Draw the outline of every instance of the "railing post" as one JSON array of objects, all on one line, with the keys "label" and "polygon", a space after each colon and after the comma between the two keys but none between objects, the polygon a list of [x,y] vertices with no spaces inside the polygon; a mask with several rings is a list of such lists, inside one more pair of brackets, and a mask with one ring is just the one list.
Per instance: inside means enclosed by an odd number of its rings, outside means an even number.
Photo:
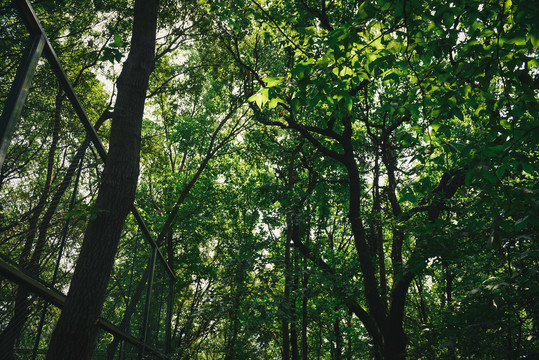
[{"label": "railing post", "polygon": [[166,335],[165,351],[167,355],[170,355],[172,351],[171,341],[172,339],[172,325],[173,305],[175,286],[175,280],[172,276],[169,279],[169,292],[167,302],[166,330],[165,337]]},{"label": "railing post", "polygon": [[[42,56],[47,60],[79,119],[85,128],[88,137],[103,161],[106,161],[106,151],[89,119],[63,69],[58,58],[45,33],[31,5],[29,0],[12,0],[14,6],[18,8],[22,19],[26,24],[31,37],[26,46],[0,118],[0,170],[2,167],[31,85],[39,60]],[[132,212],[139,226],[151,247],[151,256],[149,264],[149,276],[147,282],[146,297],[141,334],[142,342],[122,329],[117,328],[102,319],[98,319],[101,326],[106,331],[140,348],[139,357],[143,358],[145,350],[165,360],[167,356],[148,344],[150,332],[149,328],[156,261],[162,262],[165,272],[171,277],[168,302],[165,348],[170,352],[171,346],[171,335],[172,303],[174,296],[174,287],[175,277],[173,271],[168,265],[136,208],[132,205]],[[31,276],[17,266],[11,265],[0,258],[0,273],[12,281],[27,287],[50,304],[62,309],[66,296],[57,291],[49,284],[45,284]],[[40,335],[39,331],[34,352],[36,358]]]},{"label": "railing post", "polygon": [[35,71],[45,43],[45,38],[41,35],[33,35],[27,45],[10,91],[0,118],[0,169],[5,159],[17,121],[20,117]]},{"label": "railing post", "polygon": [[[143,316],[142,332],[142,336],[141,341],[146,344],[148,329],[148,320],[150,311],[151,301],[151,297],[155,267],[157,252],[157,247],[152,246],[151,258],[150,258],[148,282],[147,285],[145,309]],[[142,359],[144,354],[144,347],[142,347],[139,353],[139,359]]]}]

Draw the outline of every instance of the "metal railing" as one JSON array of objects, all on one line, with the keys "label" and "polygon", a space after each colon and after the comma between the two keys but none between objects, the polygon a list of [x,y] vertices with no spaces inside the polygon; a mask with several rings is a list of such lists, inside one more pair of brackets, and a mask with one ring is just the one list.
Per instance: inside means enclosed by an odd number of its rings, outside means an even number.
[{"label": "metal railing", "polygon": [[[107,157],[107,153],[88,117],[29,1],[25,0],[14,0],[13,4],[29,32],[29,38],[4,105],[0,119],[0,170],[4,171],[5,162],[29,153],[30,160],[20,160],[22,166],[10,164],[10,168],[20,172],[24,165],[30,170],[8,181],[3,171],[0,175],[0,273],[5,279],[0,278],[0,336],[11,333],[17,336],[13,339],[0,339],[0,346],[5,346],[6,340],[21,359],[35,359],[43,356],[48,339],[58,315],[56,308],[62,308],[85,222],[91,214],[90,205],[96,182],[92,175],[98,174]],[[175,278],[138,210],[133,206],[124,229],[108,294],[99,323],[103,330],[94,357],[112,359],[155,358],[165,359],[171,351],[171,320]],[[37,69],[44,70],[48,65],[58,83],[56,107],[63,112],[57,116],[57,127],[71,118],[65,129],[65,139],[56,134],[28,140],[32,130],[40,126],[39,117],[31,124],[34,109],[25,107]],[[42,184],[42,176],[29,175],[39,169],[43,170],[47,149],[49,163],[53,164],[49,184]],[[30,208],[14,203],[18,193],[39,198]],[[9,149],[15,147],[22,149],[11,158]],[[62,99],[67,99],[70,106],[62,105]],[[19,126],[27,130],[17,133]],[[20,312],[21,304],[25,306],[25,312]],[[40,98],[32,102],[39,105]],[[33,181],[38,185],[30,186]]]}]

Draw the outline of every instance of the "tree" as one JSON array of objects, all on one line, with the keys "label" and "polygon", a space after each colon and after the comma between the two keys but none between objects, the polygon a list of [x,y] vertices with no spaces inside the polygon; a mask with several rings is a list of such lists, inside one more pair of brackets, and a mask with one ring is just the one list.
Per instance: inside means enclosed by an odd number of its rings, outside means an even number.
[{"label": "tree", "polygon": [[[126,87],[141,44],[133,34],[129,58],[120,75],[109,148],[115,167],[106,169],[89,227],[68,302],[50,348],[52,359],[71,324],[87,332],[90,343],[64,341],[90,351],[93,341],[101,291],[110,291],[102,316],[112,315],[127,329],[138,298],[123,290],[138,287],[142,297],[146,276],[135,225],[118,215],[127,213],[133,198],[177,277],[173,322],[174,356],[180,359],[206,358],[285,359],[419,358],[532,357],[538,355],[537,238],[539,191],[537,187],[538,89],[538,28],[534,21],[538,9],[523,1],[502,1],[494,3],[419,1],[228,1],[216,0],[177,5],[167,0],[161,10],[155,58],[145,52],[145,77],[139,84],[137,121],[123,121]],[[0,201],[1,250],[20,256],[18,214],[27,221],[53,211],[59,224],[63,215],[51,202],[40,211],[41,196],[54,199],[69,174],[55,177],[55,166],[61,162],[65,141],[55,126],[58,117],[35,116],[36,122],[49,119],[50,126],[32,134],[33,121],[24,123],[0,176],[0,190],[10,194]],[[108,21],[106,37],[97,37],[104,61],[119,62],[132,14],[127,6],[119,12],[123,21]],[[9,180],[23,173],[16,160],[44,171],[34,176],[38,185],[28,190]],[[110,192],[113,184],[126,191],[121,212],[112,212]],[[157,17],[157,5],[136,3],[135,18],[152,28],[141,36],[147,40],[156,33],[148,16],[140,17],[140,8],[154,5]],[[118,127],[134,129],[132,143],[119,154]],[[118,256],[113,238],[93,237],[106,226],[118,234],[125,233]],[[36,88],[35,99],[53,110],[55,91]],[[53,248],[35,246],[35,258],[49,274],[46,261]],[[122,167],[120,156],[129,155],[129,171],[114,184],[109,181]],[[83,192],[91,203],[96,185],[82,173]],[[96,297],[80,288],[81,280],[95,281]],[[78,147],[60,168],[76,168]],[[161,325],[160,308],[151,308],[151,326]],[[113,358],[118,341],[99,343]],[[15,293],[2,286],[1,291],[12,305]],[[5,44],[1,51],[15,54],[19,47]],[[109,116],[101,100],[95,115]],[[141,123],[143,98],[150,105]],[[139,192],[134,193],[138,165],[140,169]],[[99,275],[90,258],[99,256]],[[5,73],[9,74],[11,56],[6,57]],[[132,273],[133,284],[119,275]],[[0,326],[6,326],[10,317],[0,317]],[[101,133],[107,137],[110,126],[105,123]],[[115,5],[102,5],[105,11],[115,11]],[[113,280],[106,283],[114,261]],[[53,221],[49,234],[58,232]],[[40,218],[34,224],[48,224]]]},{"label": "tree", "polygon": [[[57,224],[65,215],[63,211],[69,201],[63,195],[70,190],[70,185],[81,160],[84,142],[77,132],[82,129],[71,123],[74,115],[47,63],[38,66],[34,80],[38,85],[32,89],[7,157],[8,161],[3,164],[0,176],[0,188],[7,192],[0,206],[2,210],[2,252],[9,255],[24,269],[40,275],[41,279],[55,286],[65,281],[61,273],[54,270],[53,259],[49,255],[59,247],[52,239],[61,237],[62,228]],[[76,34],[88,28],[96,17],[85,5],[75,9],[72,5],[58,2],[64,15],[79,11],[78,19],[68,24],[58,22],[58,16],[50,13],[50,3],[37,9],[40,15],[44,13],[43,22],[47,28],[50,23],[56,24],[50,40],[55,46],[74,81],[74,85],[80,93],[85,95],[84,104],[90,104],[97,112],[103,105],[103,94],[89,70],[98,64],[99,53],[81,43]],[[14,358],[14,343],[18,342],[30,316],[37,307],[34,299],[22,285],[15,292],[13,304],[14,311],[8,325],[2,328],[0,335],[0,352],[6,358]],[[7,57],[6,70],[13,67],[10,54],[16,47],[19,29],[10,23],[17,17],[6,10],[3,25],[10,39],[4,53]],[[73,133],[68,136],[61,136],[61,129],[70,126]],[[13,80],[8,70],[3,77],[3,86]],[[15,183],[24,182],[29,184],[24,191]],[[51,85],[46,87],[39,87],[43,82]],[[70,163],[66,164],[64,159],[72,157]],[[69,60],[63,56],[67,51],[70,55]],[[70,35],[59,41],[65,33]],[[11,212],[14,216],[3,217]],[[65,170],[63,177],[57,175]],[[22,218],[16,215],[23,211]],[[92,39],[92,34],[88,34],[88,39]]]},{"label": "tree", "polygon": [[[211,3],[224,44],[240,66],[250,72],[261,89],[249,99],[259,107],[259,119],[266,124],[295,132],[311,144],[328,166],[338,166],[345,170],[349,198],[346,205],[360,271],[364,302],[343,293],[343,301],[362,322],[372,339],[376,358],[393,359],[404,358],[407,341],[403,326],[408,291],[414,279],[423,272],[430,260],[440,257],[446,261],[448,235],[452,221],[459,221],[450,205],[473,189],[469,180],[478,175],[494,184],[499,180],[491,169],[500,164],[487,164],[468,147],[489,148],[484,137],[498,146],[522,141],[521,136],[501,129],[520,128],[535,132],[536,109],[529,106],[537,94],[508,85],[511,70],[526,68],[520,76],[531,84],[531,69],[536,63],[523,53],[537,49],[535,27],[532,35],[526,33],[526,16],[519,5],[502,2],[497,8],[484,9],[480,4],[459,4],[417,3],[365,2],[360,5],[321,2],[321,8],[307,1],[299,3],[277,2],[262,4],[253,1],[237,8],[218,2]],[[298,243],[302,252],[330,274],[336,272],[326,262]],[[258,30],[246,31],[248,22],[259,22]],[[227,17],[238,15],[232,26],[223,20],[223,13]],[[482,112],[475,108],[483,101],[487,108]],[[517,108],[521,108],[519,121],[514,115]],[[369,182],[373,188],[372,196],[367,191]],[[279,61],[267,61],[277,55]],[[422,175],[428,168],[428,178]]]},{"label": "tree", "polygon": [[157,25],[158,1],[135,1],[134,10],[132,38],[130,51],[117,83],[118,93],[112,122],[108,154],[95,206],[99,211],[97,217],[89,222],[66,301],[50,342],[47,359],[89,359],[92,353],[95,345],[98,326],[96,322],[101,310],[116,251],[125,219],[132,206],[139,172],[139,159],[142,118],[150,74],[154,66],[154,54]]}]

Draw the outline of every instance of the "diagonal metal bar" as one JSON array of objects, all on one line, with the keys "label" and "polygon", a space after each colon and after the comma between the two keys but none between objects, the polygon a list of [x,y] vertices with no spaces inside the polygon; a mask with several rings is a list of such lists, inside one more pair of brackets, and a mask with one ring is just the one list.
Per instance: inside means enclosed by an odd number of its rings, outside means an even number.
[{"label": "diagonal metal bar", "polygon": [[[25,287],[30,291],[37,294],[54,306],[61,309],[64,305],[66,296],[33,276],[16,264],[5,261],[3,258],[0,258],[0,274],[10,280],[20,285]],[[142,349],[148,353],[157,355],[160,359],[168,359],[167,355],[152,347],[107,321],[99,317],[97,321],[104,330]]]},{"label": "diagonal metal bar", "polygon": [[[34,40],[39,38],[39,54],[35,56],[35,64],[33,67],[32,75],[42,52],[46,57],[60,83],[61,86],[74,109],[79,119],[85,128],[88,138],[91,140],[103,162],[106,162],[107,153],[74,90],[64,70],[31,5],[29,0],[13,0],[13,4],[18,8],[25,23]],[[151,274],[148,280],[148,290],[146,302],[145,316],[144,323],[147,324],[148,319],[154,268],[157,260],[162,263],[173,285],[175,278],[174,272],[169,266],[138,211],[133,204],[131,210],[136,219],[139,226],[152,249],[152,255],[149,264]],[[11,121],[5,121],[6,129],[10,126],[11,132],[8,137],[7,131],[0,127],[0,145],[6,148],[6,152],[14,128],[22,108],[24,100],[16,102],[20,108],[18,113],[14,112],[9,118]],[[61,307],[58,300],[51,296],[51,294],[34,288],[34,290],[54,305]],[[141,356],[145,350],[161,355],[157,353],[150,347],[145,344],[141,348]],[[28,88],[33,77],[30,76],[25,82]],[[5,156],[0,151],[0,168]],[[119,335],[109,327],[105,326],[106,330],[116,335]],[[145,341],[147,329],[143,328],[143,333],[144,343]],[[11,273],[0,267],[0,273]],[[25,87],[19,86],[13,86],[12,89],[22,89]],[[127,339],[123,334],[119,336],[133,343],[132,339]],[[5,137],[9,138],[6,146],[4,139]],[[2,114],[2,123],[0,123],[3,127],[4,114]],[[27,53],[34,54],[33,51],[27,50]],[[27,282],[22,279],[22,283]],[[21,281],[20,276],[17,280]],[[169,343],[171,339],[167,339]]]},{"label": "diagonal metal bar", "polygon": [[[44,49],[44,53],[56,75],[62,87],[73,106],[74,109],[86,130],[89,137],[103,161],[106,162],[107,153],[86,113],[64,71],[57,56],[40,23],[28,0],[13,0],[16,5],[19,9],[28,28],[31,33],[42,35],[45,42]],[[157,247],[156,243],[135,206],[132,206],[131,210],[143,232],[145,236],[150,243],[152,247]],[[158,256],[161,260],[170,276],[175,277],[174,273],[165,260],[160,250],[158,250]]]},{"label": "diagonal metal bar", "polygon": [[149,230],[146,224],[142,218],[135,205],[132,205],[131,211],[137,222],[144,236],[150,244],[152,248],[157,248],[157,256],[160,261],[163,265],[170,277],[175,278],[175,275],[173,271],[170,267],[161,251],[158,247]]},{"label": "diagonal metal bar", "polygon": [[[147,343],[148,326],[149,314],[150,316],[151,299],[153,284],[155,268],[156,258],[158,248],[153,248],[151,255],[150,264],[149,275],[147,283],[146,300],[145,308],[143,316],[142,334],[141,339],[143,343]],[[142,348],[139,354],[139,360],[142,360],[144,355],[144,349]]]},{"label": "diagonal metal bar", "polygon": [[55,52],[40,23],[35,13],[28,0],[12,0],[20,12],[30,32],[34,34],[38,34],[42,36],[45,42],[44,47],[44,54],[57,77],[61,85],[72,105],[76,113],[83,125],[90,139],[93,143],[102,160],[106,160],[107,153],[87,115],[64,71]]},{"label": "diagonal metal bar", "polygon": [[[61,85],[83,125],[90,139],[94,145],[102,160],[106,162],[107,151],[99,139],[95,129],[89,119],[72,86],[60,63],[58,58],[40,23],[28,0],[13,0],[21,13],[26,24],[30,32],[34,34],[40,34],[44,40],[44,53],[56,75]],[[137,209],[132,205],[132,212],[142,229],[145,236],[150,243],[152,247],[157,247],[155,241],[148,230]],[[170,276],[175,277],[174,273],[167,264],[162,254],[158,249],[158,256],[161,260]]]},{"label": "diagonal metal bar", "polygon": [[18,69],[0,119],[0,168],[1,168],[6,156],[16,124],[21,114],[38,62],[43,50],[45,42],[45,38],[40,35],[33,35],[28,44],[23,55],[22,61]]}]

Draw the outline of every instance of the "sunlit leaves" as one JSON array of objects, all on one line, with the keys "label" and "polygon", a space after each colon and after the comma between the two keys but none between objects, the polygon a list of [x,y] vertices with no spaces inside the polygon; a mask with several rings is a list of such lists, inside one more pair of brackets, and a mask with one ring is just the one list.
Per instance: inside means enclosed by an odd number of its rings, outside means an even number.
[{"label": "sunlit leaves", "polygon": [[269,88],[276,86],[280,84],[284,81],[284,77],[276,77],[272,78],[264,78],[263,81],[267,84],[265,85]]}]

